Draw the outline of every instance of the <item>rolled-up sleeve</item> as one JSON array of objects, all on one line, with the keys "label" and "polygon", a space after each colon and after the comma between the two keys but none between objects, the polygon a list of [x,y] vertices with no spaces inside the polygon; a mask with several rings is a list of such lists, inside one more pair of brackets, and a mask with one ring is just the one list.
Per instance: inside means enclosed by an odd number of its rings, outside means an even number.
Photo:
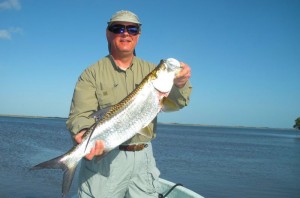
[{"label": "rolled-up sleeve", "polygon": [[178,110],[188,105],[190,101],[190,97],[192,89],[192,87],[190,81],[188,81],[185,85],[185,86],[181,88],[177,88],[174,84],[173,86],[170,93],[168,97],[170,99],[174,102],[175,102],[178,107]]}]

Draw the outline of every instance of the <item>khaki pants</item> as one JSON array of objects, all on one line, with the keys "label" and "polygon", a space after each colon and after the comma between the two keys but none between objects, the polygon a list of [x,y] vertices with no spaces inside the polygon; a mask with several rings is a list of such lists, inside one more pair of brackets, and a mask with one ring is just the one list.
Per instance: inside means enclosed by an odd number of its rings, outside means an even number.
[{"label": "khaki pants", "polygon": [[154,198],[158,198],[158,194],[157,189],[159,189],[159,185],[158,178],[160,173],[156,166],[155,160],[153,156],[152,147],[150,143],[148,147],[140,151],[133,152],[129,151],[121,151],[118,149],[113,150],[100,160],[94,159],[91,161],[85,160],[87,159],[82,160],[79,176],[79,190],[78,192],[79,198]]}]

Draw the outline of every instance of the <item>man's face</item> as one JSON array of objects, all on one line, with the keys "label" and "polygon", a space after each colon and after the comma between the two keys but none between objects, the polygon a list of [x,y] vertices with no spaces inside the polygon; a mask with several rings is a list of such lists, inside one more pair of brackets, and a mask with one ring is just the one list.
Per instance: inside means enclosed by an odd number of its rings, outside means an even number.
[{"label": "man's face", "polygon": [[[108,30],[106,32],[107,39],[110,44],[111,52],[112,55],[132,54],[135,48],[139,38],[140,33],[134,34],[135,27],[138,27],[138,25],[133,23],[127,22],[114,22],[114,23],[110,25],[110,27],[114,27],[116,28],[112,30],[117,30],[114,32],[118,32],[119,33],[110,32],[112,31]],[[124,26],[126,26],[125,31],[117,31],[120,30],[120,29],[124,30]],[[132,30],[134,31],[129,31]]]}]

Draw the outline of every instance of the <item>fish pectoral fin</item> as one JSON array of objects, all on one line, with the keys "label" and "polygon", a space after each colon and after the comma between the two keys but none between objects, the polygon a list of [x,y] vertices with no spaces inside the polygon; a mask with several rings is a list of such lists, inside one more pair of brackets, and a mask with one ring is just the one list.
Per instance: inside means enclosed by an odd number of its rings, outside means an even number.
[{"label": "fish pectoral fin", "polygon": [[172,100],[166,97],[162,100],[162,111],[165,112],[169,112],[178,111],[180,109],[178,105]]},{"label": "fish pectoral fin", "polygon": [[147,126],[143,128],[139,131],[138,130],[138,134],[142,135],[150,139],[152,139],[153,133],[149,126]]}]

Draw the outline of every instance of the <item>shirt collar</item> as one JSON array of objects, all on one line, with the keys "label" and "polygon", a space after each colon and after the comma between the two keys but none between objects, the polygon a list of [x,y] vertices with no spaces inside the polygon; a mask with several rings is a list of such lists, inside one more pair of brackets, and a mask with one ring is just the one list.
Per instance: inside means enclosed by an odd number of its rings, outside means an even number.
[{"label": "shirt collar", "polygon": [[[110,55],[108,55],[108,57],[110,60],[115,70],[120,71],[125,71],[119,67],[115,62],[113,57]],[[137,64],[135,64],[136,62],[136,57],[134,56],[131,64],[129,68],[127,69],[132,69],[133,66]]]}]

